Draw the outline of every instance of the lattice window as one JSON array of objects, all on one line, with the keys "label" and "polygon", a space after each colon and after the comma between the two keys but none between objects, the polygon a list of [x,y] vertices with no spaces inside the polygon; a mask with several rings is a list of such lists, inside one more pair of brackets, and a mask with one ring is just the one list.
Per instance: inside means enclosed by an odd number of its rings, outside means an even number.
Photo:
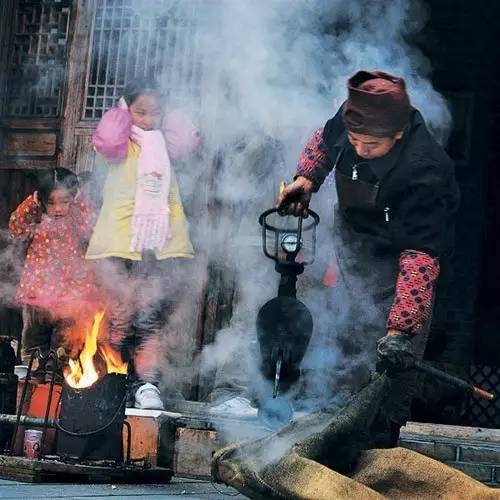
[{"label": "lattice window", "polygon": [[7,92],[7,115],[14,117],[36,116],[45,117],[57,117],[61,111],[62,91],[67,53],[67,46],[70,12],[72,0],[18,0],[16,4],[15,21],[12,50],[9,63],[9,78]]},{"label": "lattice window", "polygon": [[471,369],[471,380],[473,384],[484,389],[494,393],[497,397],[492,401],[481,399],[474,396],[469,399],[467,412],[470,425],[492,428],[500,428],[500,399],[498,396],[500,393],[500,367],[487,365],[473,365]]},{"label": "lattice window", "polygon": [[123,89],[132,77],[153,75],[161,81],[168,97],[185,95],[194,96],[199,95],[198,88],[200,83],[201,73],[199,61],[196,55],[197,43],[195,26],[197,1],[153,0],[138,3],[133,0],[99,0],[96,10],[89,77],[86,94],[84,119],[99,119],[104,111],[110,108],[123,93]]}]

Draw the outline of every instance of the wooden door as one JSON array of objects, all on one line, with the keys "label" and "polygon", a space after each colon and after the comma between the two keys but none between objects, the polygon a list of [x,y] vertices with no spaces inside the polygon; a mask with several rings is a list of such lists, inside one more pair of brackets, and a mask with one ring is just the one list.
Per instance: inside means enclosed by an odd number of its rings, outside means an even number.
[{"label": "wooden door", "polygon": [[68,45],[70,41],[73,16],[73,0],[5,0],[1,2],[0,33],[1,40],[0,63],[2,70],[0,80],[0,90],[2,97],[0,108],[1,146],[0,157],[0,168],[29,168],[48,167],[56,165],[61,137],[61,126],[63,99],[63,89],[65,78]]}]

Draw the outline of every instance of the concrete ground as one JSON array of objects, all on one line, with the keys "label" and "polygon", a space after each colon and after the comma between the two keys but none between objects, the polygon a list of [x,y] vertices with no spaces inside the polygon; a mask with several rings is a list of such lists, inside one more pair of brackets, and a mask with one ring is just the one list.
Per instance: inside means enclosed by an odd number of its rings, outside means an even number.
[{"label": "concrete ground", "polygon": [[54,499],[107,499],[111,497],[129,500],[166,499],[201,500],[219,500],[232,499],[239,500],[248,498],[231,488],[205,481],[173,477],[170,484],[158,484],[136,485],[119,484],[115,485],[109,484],[59,484],[49,483],[45,484],[27,483],[5,480],[0,480],[0,499],[5,500],[13,499],[34,500],[47,498]]}]

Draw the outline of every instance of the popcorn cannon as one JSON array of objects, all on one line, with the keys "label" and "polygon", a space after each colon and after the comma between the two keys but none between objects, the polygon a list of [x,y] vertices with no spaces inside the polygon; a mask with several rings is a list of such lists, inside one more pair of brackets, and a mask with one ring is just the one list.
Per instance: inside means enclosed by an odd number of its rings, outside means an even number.
[{"label": "popcorn cannon", "polygon": [[[316,236],[316,228],[319,223],[319,216],[309,209],[310,218],[279,216],[279,209],[271,209],[262,213],[259,218],[262,229],[262,243],[264,255],[275,261],[275,269],[280,275],[278,295],[263,305],[258,312],[256,327],[261,356],[261,371],[265,378],[274,383],[272,397],[263,401],[259,408],[259,417],[266,426],[274,429],[290,422],[293,417],[293,408],[290,400],[280,394],[298,380],[300,373],[300,364],[303,358],[313,331],[313,320],[310,312],[306,306],[296,298],[296,285],[298,275],[302,274],[306,265],[312,264],[315,258]],[[416,370],[484,399],[493,400],[494,394],[415,359],[407,368]]]},{"label": "popcorn cannon", "polygon": [[274,383],[272,398],[263,401],[259,408],[259,416],[264,424],[272,429],[291,421],[293,417],[293,407],[288,399],[280,395],[280,391],[285,390],[298,380],[300,373],[300,365],[310,340],[313,329],[312,315],[306,306],[296,298],[296,285],[298,275],[302,274],[306,265],[312,264],[315,258],[316,236],[316,228],[319,223],[319,216],[309,209],[310,218],[305,219],[301,217],[281,216],[277,209],[270,209],[260,214],[259,221],[262,227],[262,245],[264,254],[275,262],[275,269],[280,275],[278,295],[263,305],[258,312],[256,327],[261,356],[261,370],[265,378]]}]

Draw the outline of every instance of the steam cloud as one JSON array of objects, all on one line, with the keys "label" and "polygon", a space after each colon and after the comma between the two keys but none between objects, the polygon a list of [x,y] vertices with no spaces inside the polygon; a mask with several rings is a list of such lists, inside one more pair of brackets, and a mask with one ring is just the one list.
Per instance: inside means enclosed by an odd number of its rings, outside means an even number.
[{"label": "steam cloud", "polygon": [[[194,224],[193,235],[204,242],[204,248],[213,260],[227,259],[236,276],[237,304],[230,327],[221,332],[213,345],[206,347],[203,356],[205,366],[222,368],[235,360],[242,376],[257,394],[270,390],[258,378],[254,325],[258,308],[277,292],[277,275],[273,275],[272,264],[261,253],[258,220],[259,212],[273,206],[279,179],[292,177],[298,155],[310,133],[325,123],[346,99],[346,79],[360,68],[384,70],[405,77],[413,105],[421,111],[439,140],[446,140],[450,125],[450,113],[442,96],[434,90],[429,80],[430,66],[419,50],[411,45],[411,38],[423,28],[428,13],[423,3],[400,0],[389,2],[318,0],[307,2],[296,0],[247,1],[243,0],[218,0],[211,2],[187,2],[186,13],[193,21],[193,55],[201,66],[200,95],[185,95],[180,98],[199,113],[200,128],[208,151],[223,151],[221,162],[222,166],[215,191],[210,193],[227,209],[224,213],[228,218],[215,221],[207,232],[205,224]],[[331,290],[325,289],[319,284],[327,263],[333,256],[334,243],[331,239],[333,188],[328,179],[321,192],[313,198],[312,207],[321,215],[319,259],[299,280],[299,295],[312,311],[316,326],[314,337],[303,365],[311,371],[308,387],[324,389],[310,396],[327,402],[334,396],[326,383],[342,362],[338,357],[334,332],[344,319],[343,309],[331,311]],[[186,191],[191,191],[189,170],[183,178]],[[367,321],[372,313],[366,306]]]},{"label": "steam cloud", "polygon": [[[445,141],[450,125],[450,113],[442,96],[434,90],[429,80],[430,66],[419,50],[411,45],[411,38],[422,29],[427,17],[425,5],[419,1],[397,0],[386,2],[330,0],[133,0],[134,15],[149,20],[169,15],[176,8],[175,26],[186,27],[187,38],[182,41],[183,58],[193,62],[189,73],[177,73],[175,56],[160,78],[171,91],[170,107],[181,105],[192,114],[204,139],[205,155],[176,166],[182,195],[191,223],[191,233],[199,254],[206,256],[205,264],[225,269],[234,274],[236,303],[231,325],[220,332],[213,344],[205,348],[200,361],[204,373],[216,369],[224,379],[224,371],[238,374],[235,386],[247,387],[246,394],[264,394],[269,388],[258,377],[258,360],[254,328],[258,308],[276,294],[278,279],[271,262],[262,255],[260,248],[260,231],[257,221],[259,213],[274,205],[278,181],[293,176],[297,156],[310,133],[332,116],[346,97],[346,79],[360,68],[384,70],[406,78],[412,104],[419,109],[439,138]],[[321,376],[328,378],[339,362],[333,332],[343,319],[342,310],[334,314],[328,308],[330,290],[321,288],[320,281],[326,265],[333,254],[334,243],[331,239],[333,188],[328,182],[313,200],[312,208],[321,214],[319,258],[299,279],[299,296],[311,309],[316,325],[312,343],[304,363],[313,373],[308,387],[324,387],[325,392],[312,395],[327,402],[332,396]],[[199,299],[202,286],[206,279],[206,265],[197,264],[195,276],[185,277],[192,281],[191,292],[174,319],[177,328],[183,328],[182,314],[188,316]],[[190,378],[193,370],[176,368],[177,363],[166,360],[164,378]],[[217,203],[217,219],[207,214],[205,200]],[[196,322],[190,317],[183,333],[193,337]],[[214,157],[218,159],[218,176],[213,178]],[[236,366],[226,369],[232,360]]]}]

